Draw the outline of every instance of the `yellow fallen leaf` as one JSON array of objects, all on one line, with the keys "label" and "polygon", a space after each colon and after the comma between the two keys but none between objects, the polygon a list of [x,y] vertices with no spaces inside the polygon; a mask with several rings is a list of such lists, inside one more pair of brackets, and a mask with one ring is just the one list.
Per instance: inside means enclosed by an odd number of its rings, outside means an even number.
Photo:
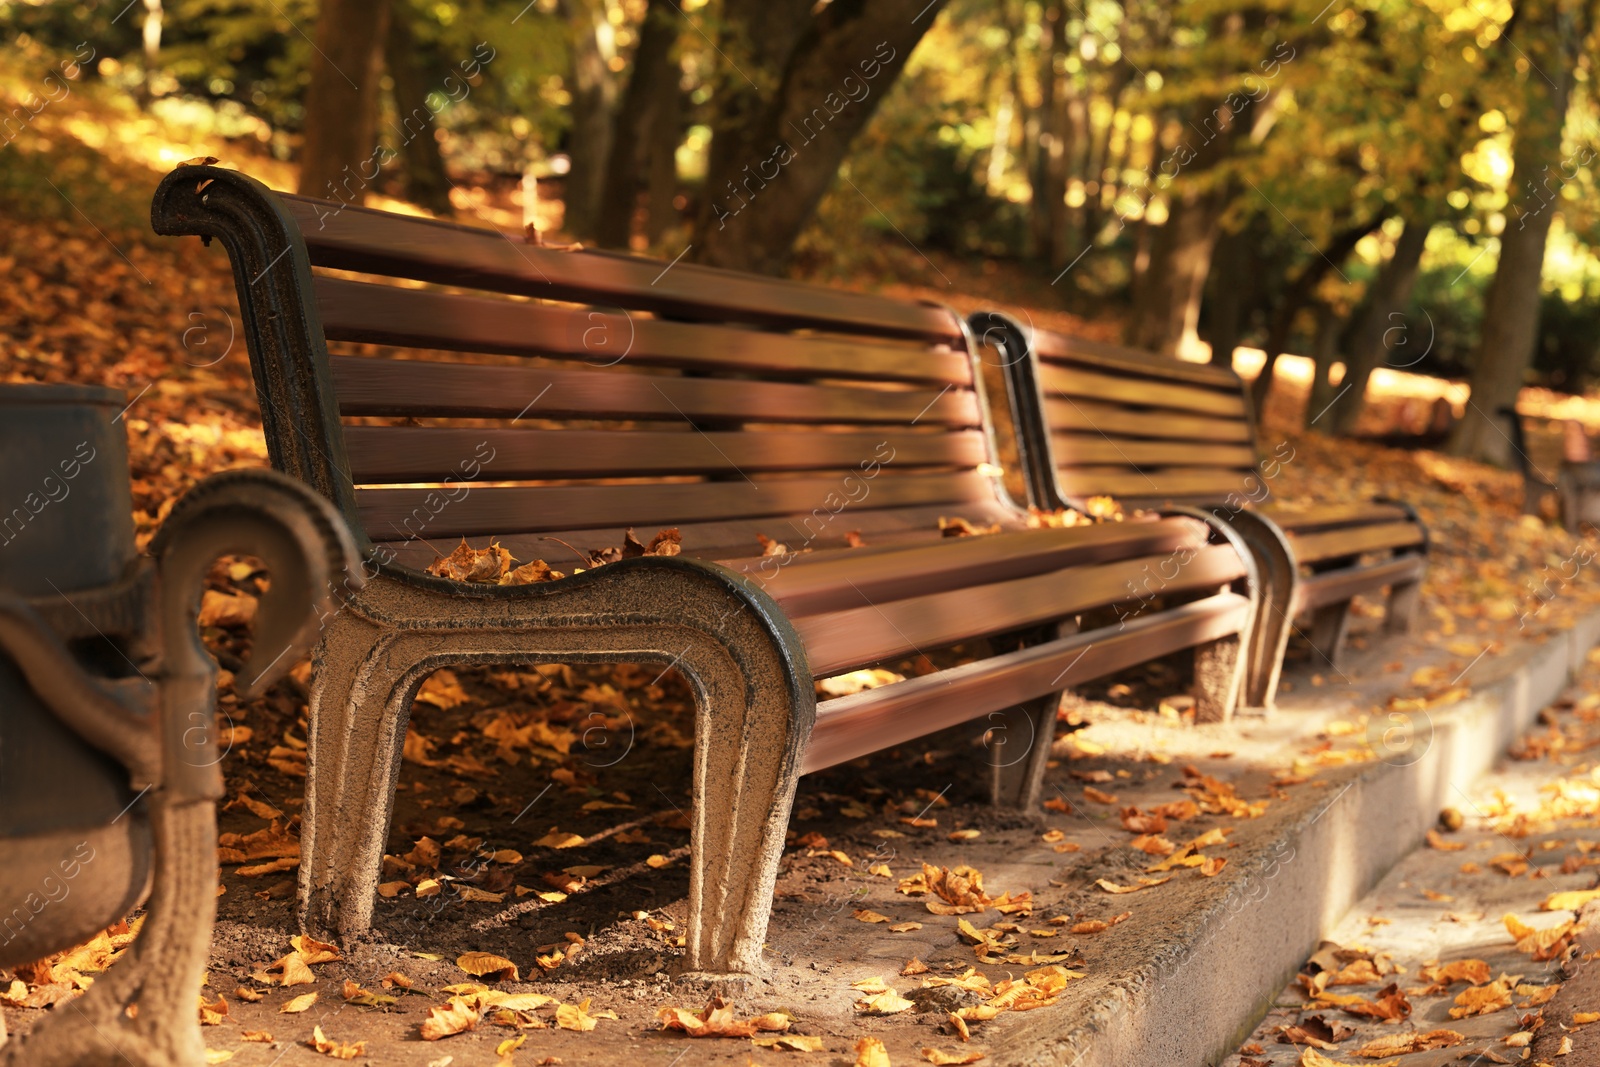
[{"label": "yellow fallen leaf", "polygon": [[1096,803],[1110,805],[1118,803],[1118,798],[1114,795],[1091,786],[1085,786],[1082,791],[1085,798]]},{"label": "yellow fallen leaf", "polygon": [[822,1052],[824,1047],[824,1040],[821,1036],[809,1035],[780,1034],[756,1036],[751,1038],[754,1047],[804,1052]]},{"label": "yellow fallen leaf", "polygon": [[856,919],[865,923],[889,923],[894,921],[889,917],[868,909],[856,909],[853,914]]},{"label": "yellow fallen leaf", "polygon": [[923,1057],[933,1064],[938,1065],[960,1065],[973,1064],[986,1058],[983,1052],[976,1050],[952,1053],[933,1048],[926,1047],[921,1050]]},{"label": "yellow fallen leaf", "polygon": [[220,1050],[205,1048],[205,1063],[209,1065],[220,1064],[226,1062],[232,1058],[234,1054],[234,1050]]},{"label": "yellow fallen leaf", "polygon": [[1551,894],[1544,900],[1540,907],[1543,911],[1561,911],[1566,910],[1577,911],[1587,903],[1600,898],[1600,889],[1559,892]]},{"label": "yellow fallen leaf", "polygon": [[896,933],[904,933],[914,931],[922,928],[923,924],[913,921],[896,923],[886,928],[891,932]]},{"label": "yellow fallen leaf", "polygon": [[1119,894],[1135,892],[1163,884],[1171,880],[1171,876],[1155,879],[1138,878],[1140,885],[1126,886],[1120,885],[1103,878],[1096,881],[1097,886],[1110,893]]},{"label": "yellow fallen leaf", "polygon": [[857,1012],[870,1015],[884,1015],[895,1014],[906,1011],[914,1007],[914,1003],[900,995],[891,988],[854,1002]]},{"label": "yellow fallen leaf", "polygon": [[318,998],[318,993],[312,992],[295,997],[280,1007],[278,1013],[301,1013],[310,1008]]},{"label": "yellow fallen leaf", "polygon": [[546,847],[556,849],[572,848],[581,845],[585,839],[582,835],[561,832],[557,827],[552,827],[546,835],[533,843],[537,847]]},{"label": "yellow fallen leaf", "polygon": [[869,867],[869,874],[880,877],[889,878],[893,877],[892,871],[887,864],[877,864]]},{"label": "yellow fallen leaf", "polygon": [[582,1032],[595,1030],[599,1018],[617,1018],[614,1012],[597,1012],[591,1015],[589,1011],[590,998],[585,998],[579,1005],[562,1004],[558,1006],[556,1014],[556,1024],[558,1028]]},{"label": "yellow fallen leaf", "polygon": [[1572,1019],[1573,1025],[1586,1025],[1600,1020],[1600,1012],[1574,1012]]},{"label": "yellow fallen leaf", "polygon": [[880,1039],[872,1037],[863,1037],[857,1042],[855,1049],[857,1056],[854,1067],[892,1067],[890,1059],[884,1044]]}]

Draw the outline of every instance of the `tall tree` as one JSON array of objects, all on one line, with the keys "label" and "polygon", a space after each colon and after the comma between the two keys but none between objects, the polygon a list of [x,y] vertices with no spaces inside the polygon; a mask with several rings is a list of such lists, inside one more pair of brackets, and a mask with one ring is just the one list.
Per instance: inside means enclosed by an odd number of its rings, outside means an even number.
[{"label": "tall tree", "polygon": [[428,68],[414,32],[414,15],[408,0],[394,0],[384,50],[385,62],[392,79],[403,187],[409,200],[439,215],[449,215],[454,212],[449,196],[451,185],[439,145],[435,115],[428,102],[429,91],[444,84],[444,77],[431,82],[426,72]]},{"label": "tall tree", "polygon": [[[639,33],[639,40],[632,57],[630,77],[616,113],[595,230],[598,243],[606,247],[627,248],[640,187],[650,180],[652,165],[660,153],[675,151],[678,139],[676,108],[680,71],[672,53],[682,26],[681,10],[674,0],[650,0]],[[663,123],[669,127],[670,137],[652,136]],[[659,203],[651,203],[652,210],[659,210]]]},{"label": "tall tree", "polygon": [[[1324,428],[1337,435],[1351,435],[1364,408],[1366,390],[1371,374],[1390,353],[1390,339],[1404,338],[1408,346],[1414,345],[1413,331],[1407,328],[1400,334],[1392,333],[1398,323],[1404,325],[1402,317],[1419,274],[1420,262],[1432,220],[1428,214],[1413,214],[1407,218],[1390,255],[1369,287],[1362,304],[1357,307],[1345,336],[1345,373]],[[1418,354],[1409,346],[1397,362],[1408,365]]]},{"label": "tall tree", "polygon": [[570,169],[564,183],[565,218],[563,228],[570,234],[585,240],[595,237],[607,158],[611,150],[613,119],[619,87],[611,67],[616,55],[616,31],[609,19],[604,0],[561,0],[560,9],[568,24],[571,65],[568,77],[571,119],[569,146]]},{"label": "tall tree", "polygon": [[1558,205],[1562,174],[1562,139],[1576,49],[1585,34],[1579,26],[1582,5],[1569,0],[1522,0],[1513,15],[1520,51],[1527,55],[1526,70],[1521,71],[1521,111],[1513,127],[1513,167],[1496,271],[1485,299],[1483,322],[1474,360],[1468,405],[1448,444],[1451,454],[1504,464],[1508,461],[1510,445],[1494,414],[1501,407],[1514,405],[1533,355],[1539,325],[1541,280],[1548,232]]},{"label": "tall tree", "polygon": [[375,173],[376,121],[382,48],[389,18],[389,0],[322,0],[316,26],[309,85],[305,97],[305,122],[298,192],[303,195],[360,203]]},{"label": "tall tree", "polygon": [[691,257],[707,264],[776,274],[785,270],[798,236],[837,173],[853,139],[866,124],[904,67],[913,49],[936,18],[945,0],[838,0],[818,7],[809,0],[725,0],[717,49],[722,60],[713,97],[713,128],[705,190],[697,212]]}]

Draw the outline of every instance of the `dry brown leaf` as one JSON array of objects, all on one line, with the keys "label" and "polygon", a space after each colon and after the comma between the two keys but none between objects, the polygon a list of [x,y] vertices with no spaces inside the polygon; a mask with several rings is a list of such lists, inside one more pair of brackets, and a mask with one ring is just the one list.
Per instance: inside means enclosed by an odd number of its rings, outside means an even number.
[{"label": "dry brown leaf", "polygon": [[500,956],[485,952],[469,952],[458,957],[455,964],[467,974],[493,981],[520,981],[518,969],[513,962]]},{"label": "dry brown leaf", "polygon": [[318,1024],[314,1029],[312,1039],[307,1043],[318,1052],[336,1059],[350,1060],[366,1054],[366,1041],[358,1041],[351,1043],[337,1042],[327,1038]]},{"label": "dry brown leaf", "polygon": [[422,1040],[435,1041],[474,1029],[480,1019],[480,1013],[464,1001],[453,999],[446,1006],[433,1005],[429,1007],[428,1016],[418,1027]]},{"label": "dry brown leaf", "polygon": [[709,1037],[744,1038],[752,1037],[759,1032],[779,1032],[787,1030],[791,1023],[790,1017],[780,1011],[744,1020],[737,1019],[733,1010],[721,997],[715,997],[698,1014],[678,1007],[664,1007],[658,1011],[657,1018],[664,1030],[679,1030],[694,1038]]},{"label": "dry brown leaf", "polygon": [[1402,1055],[1453,1047],[1465,1041],[1464,1034],[1446,1029],[1437,1029],[1425,1033],[1417,1032],[1388,1035],[1369,1041],[1356,1050],[1354,1054],[1366,1058],[1380,1058],[1385,1056]]},{"label": "dry brown leaf", "polygon": [[1512,1005],[1512,990],[1507,979],[1503,976],[1499,980],[1464,990],[1454,1000],[1455,1006],[1449,1012],[1451,1019],[1461,1019],[1496,1012]]}]

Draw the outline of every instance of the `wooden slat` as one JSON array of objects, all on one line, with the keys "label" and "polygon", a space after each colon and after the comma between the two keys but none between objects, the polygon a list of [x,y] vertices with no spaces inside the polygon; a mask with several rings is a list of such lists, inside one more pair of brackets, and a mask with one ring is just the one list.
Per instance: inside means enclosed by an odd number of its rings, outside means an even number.
[{"label": "wooden slat", "polygon": [[[785,572],[795,561],[846,549],[846,534],[854,532],[864,539],[868,548],[847,550],[853,553],[895,546],[951,545],[956,541],[944,537],[939,530],[939,518],[958,515],[980,525],[994,523],[1010,530],[1022,529],[1022,516],[991,498],[957,505],[943,504],[876,509],[856,503],[824,505],[805,512],[760,518],[674,523],[681,530],[683,554],[710,560],[745,560],[763,551],[760,535],[788,545],[792,554],[780,569]],[[626,523],[609,526],[570,528],[500,536],[501,542],[520,563],[542,558],[563,572],[581,563],[575,553],[554,539],[558,538],[586,552],[623,545]],[[393,529],[373,539],[398,564],[421,569],[454,546],[450,540],[400,539]],[[783,559],[776,557],[752,577],[760,586]],[[646,541],[661,527],[643,526],[636,533]]]},{"label": "wooden slat", "polygon": [[1308,563],[1356,555],[1366,552],[1414,546],[1423,542],[1423,530],[1413,522],[1394,522],[1306,535],[1290,534],[1289,539],[1291,550],[1297,562]]},{"label": "wooden slat", "polygon": [[888,390],[624,373],[616,370],[497,366],[338,356],[329,357],[341,414],[493,418],[500,417],[688,420],[697,418],[804,423],[852,423],[978,426],[980,421],[975,394],[969,390]]},{"label": "wooden slat", "polygon": [[833,432],[744,432],[552,430],[346,426],[346,451],[356,484],[438,481],[463,475],[462,461],[471,458],[483,469],[480,477],[497,481],[595,477],[637,477],[649,474],[750,474],[769,471],[863,470],[861,464],[893,464],[896,469],[920,466],[975,467],[988,459],[983,435],[978,430],[936,434]]},{"label": "wooden slat", "polygon": [[1190,519],[1170,518],[1157,521],[1132,521],[1062,529],[1025,530],[911,546],[887,545],[813,553],[782,558],[727,560],[725,565],[756,580],[764,591],[778,600],[791,620],[860,606],[863,600],[879,603],[1032,575],[1073,566],[1202,549],[1208,534],[1202,525]]},{"label": "wooden slat", "polygon": [[1238,633],[1249,619],[1250,603],[1245,597],[1226,592],[1114,627],[1086,631],[1047,643],[819,704],[816,722],[801,765],[804,773],[814,772],[1054,692],[1196,645]]},{"label": "wooden slat", "polygon": [[1110,400],[1147,407],[1235,418],[1241,417],[1246,410],[1243,398],[1238,392],[1227,392],[1145,378],[1129,378],[1053,365],[1041,365],[1039,372],[1040,387],[1046,399],[1058,397]]},{"label": "wooden slat", "polygon": [[616,309],[575,308],[405,288],[318,276],[314,285],[327,339],[454,351],[565,357],[607,367],[625,359],[632,365],[936,383],[971,387],[971,365],[965,351],[898,345],[867,339],[851,341],[673,321],[617,313]]},{"label": "wooden slat", "polygon": [[1291,613],[1335,603],[1342,603],[1357,595],[1376,591],[1386,586],[1420,579],[1426,571],[1426,558],[1420,555],[1408,555],[1368,566],[1354,566],[1302,578],[1297,586]]},{"label": "wooden slat", "polygon": [[829,499],[855,497],[860,508],[884,508],[942,503],[955,507],[993,497],[988,480],[977,473],[893,475],[882,471],[872,480],[845,477],[793,479],[761,478],[754,483],[744,479],[723,482],[657,483],[600,486],[488,487],[457,483],[451,490],[459,498],[451,502],[441,489],[365,489],[357,491],[357,505],[364,529],[374,541],[401,540],[412,534],[432,540],[631,525],[646,529],[709,520],[809,514],[813,509],[829,507]]},{"label": "wooden slat", "polygon": [[1309,533],[1324,529],[1386,522],[1411,521],[1407,510],[1397,505],[1371,502],[1346,505],[1326,505],[1302,509],[1279,506],[1260,509],[1263,516],[1271,520],[1287,533]]},{"label": "wooden slat", "polygon": [[557,300],[625,307],[699,321],[738,321],[789,327],[799,325],[962,344],[963,333],[953,314],[939,307],[705,267],[593,252],[563,252],[531,245],[496,232],[283,194],[279,198],[301,228],[313,265]]},{"label": "wooden slat", "polygon": [[1163,357],[1153,353],[1116,344],[1073,337],[1053,331],[1037,329],[1033,333],[1033,350],[1046,362],[1068,363],[1125,373],[1133,373],[1237,391],[1241,388],[1241,381],[1231,368]]},{"label": "wooden slat", "polygon": [[1063,492],[1075,496],[1109,495],[1122,500],[1210,499],[1221,502],[1231,493],[1244,493],[1254,484],[1259,484],[1259,478],[1252,472],[1203,468],[1191,470],[1153,469],[1136,474],[1125,467],[1101,467],[1058,468],[1058,480]]},{"label": "wooden slat", "polygon": [[1047,398],[1045,405],[1048,424],[1052,432],[1095,432],[1115,436],[1206,441],[1220,443],[1253,443],[1254,437],[1250,423],[1242,416],[1230,419],[1178,414],[1166,411],[1154,412],[1096,403],[1088,399]]},{"label": "wooden slat", "polygon": [[1256,457],[1253,449],[1247,446],[1190,442],[1153,442],[1110,437],[1094,434],[1058,434],[1053,437],[1052,446],[1057,464],[1067,468],[1092,464],[1124,464],[1130,466],[1202,466],[1238,468],[1248,472],[1253,471]]},{"label": "wooden slat", "polygon": [[[955,643],[970,638],[1061,619],[1085,610],[1132,598],[1129,591],[1149,568],[1169,557],[1148,556],[1089,566],[1073,567],[1013,580],[890,601],[875,602],[863,596],[852,609],[795,620],[814,674],[824,676]],[[1175,593],[1224,585],[1244,575],[1244,564],[1230,545],[1215,545],[1199,550],[1172,580],[1161,585],[1161,593]]]}]

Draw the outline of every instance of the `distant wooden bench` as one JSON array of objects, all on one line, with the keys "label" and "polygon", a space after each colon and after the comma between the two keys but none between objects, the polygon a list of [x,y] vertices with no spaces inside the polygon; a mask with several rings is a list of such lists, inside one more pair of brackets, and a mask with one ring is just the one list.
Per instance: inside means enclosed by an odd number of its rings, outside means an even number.
[{"label": "distant wooden bench", "polygon": [[1073,506],[1092,496],[1111,496],[1127,507],[1191,504],[1233,525],[1252,547],[1263,580],[1262,619],[1252,642],[1245,702],[1251,706],[1271,706],[1294,618],[1309,614],[1309,641],[1323,661],[1336,666],[1342,662],[1352,598],[1387,590],[1387,631],[1404,632],[1413,624],[1426,563],[1428,533],[1410,504],[1388,500],[1309,507],[1267,503],[1276,472],[1294,459],[1287,441],[1263,456],[1246,389],[1230,368],[1167,359],[1122,346],[1085,340],[1042,329],[1027,330],[1003,315],[985,312],[971,316],[970,327],[1000,353],[1031,497],[1041,507]]},{"label": "distant wooden bench", "polygon": [[[1004,803],[1034,804],[1062,689],[1173,652],[1195,649],[1200,707],[1225,717],[1239,692],[1255,585],[1249,553],[1226,526],[1185,516],[1035,530],[999,490],[965,323],[947,309],[680,264],[536,247],[499,233],[277,194],[236,171],[183,166],[162,181],[151,212],[157,232],[220,237],[232,261],[271,462],[326,494],[367,538],[369,585],[329,620],[315,660],[301,872],[301,923],[347,935],[369,927],[410,704],[423,678],[441,665],[649,660],[680,669],[698,692],[687,969],[735,974],[756,970],[797,777],[970,719],[990,717],[993,791]],[[560,580],[516,587],[448,582],[419,570],[463,537],[561,567],[558,537],[587,551],[679,525],[683,555],[624,559]],[[813,680],[971,642],[989,653],[973,662],[817,704]],[[1125,589],[1144,570],[1180,552],[1191,559],[1162,610],[1134,615]],[[952,540],[938,528],[947,516],[1000,532]],[[788,546],[787,554],[763,555],[762,534]]]},{"label": "distant wooden bench", "polygon": [[1561,420],[1561,445],[1556,473],[1552,475],[1536,462],[1522,415],[1512,407],[1500,408],[1498,413],[1505,422],[1513,448],[1512,463],[1523,479],[1523,514],[1540,515],[1544,496],[1553,492],[1557,499],[1559,523],[1568,530],[1579,531],[1583,525],[1600,526],[1600,462],[1595,458],[1592,444],[1582,424],[1575,420]]}]

